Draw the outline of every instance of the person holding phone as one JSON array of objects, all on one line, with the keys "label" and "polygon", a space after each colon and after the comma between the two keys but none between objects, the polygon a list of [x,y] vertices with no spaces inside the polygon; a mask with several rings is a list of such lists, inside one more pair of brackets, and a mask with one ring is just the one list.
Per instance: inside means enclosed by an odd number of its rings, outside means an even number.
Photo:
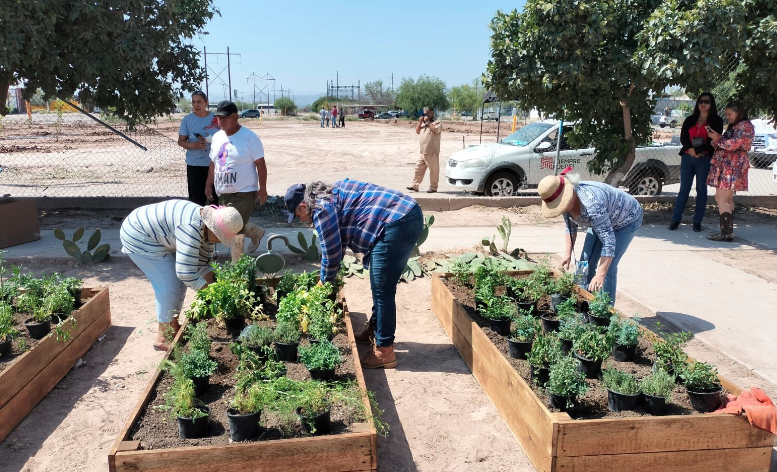
[{"label": "person holding phone", "polygon": [[[201,91],[195,91],[191,97],[193,112],[185,116],[181,122],[177,144],[186,150],[188,200],[201,206],[207,205],[208,201],[205,190],[210,162],[210,143],[214,134],[219,131],[218,120],[208,109],[208,102],[206,94]],[[214,198],[211,203],[218,203]]]},{"label": "person holding phone", "polygon": [[435,120],[434,110],[430,107],[424,107],[423,112],[416,126],[416,132],[419,136],[420,151],[420,155],[415,168],[415,172],[412,184],[406,188],[412,191],[418,191],[428,167],[429,173],[430,185],[428,193],[433,193],[437,192],[439,177],[439,161],[440,143],[442,127],[440,122]]},{"label": "person holding phone", "polygon": [[734,241],[733,225],[734,195],[736,191],[748,191],[748,173],[750,165],[748,153],[752,145],[754,137],[754,126],[749,120],[745,106],[739,101],[733,101],[726,106],[725,113],[728,124],[726,132],[721,134],[713,130],[708,130],[715,152],[712,158],[710,172],[706,183],[716,188],[715,199],[718,206],[720,217],[720,232],[708,235],[708,239],[715,241]]},{"label": "person holding phone", "polygon": [[694,179],[696,183],[696,191],[695,210],[693,220],[693,231],[700,232],[708,198],[707,189],[707,178],[709,173],[711,160],[714,150],[708,130],[712,130],[720,133],[723,129],[723,120],[718,114],[714,97],[711,93],[705,92],[698,97],[693,113],[683,122],[680,138],[682,146],[680,153],[681,159],[681,182],[669,230],[676,230],[680,225]]}]

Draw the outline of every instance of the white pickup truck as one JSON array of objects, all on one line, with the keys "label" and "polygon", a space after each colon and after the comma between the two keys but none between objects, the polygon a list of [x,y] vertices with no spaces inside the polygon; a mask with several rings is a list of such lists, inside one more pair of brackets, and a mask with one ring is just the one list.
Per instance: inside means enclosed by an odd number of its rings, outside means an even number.
[{"label": "white pickup truck", "polygon": [[[493,196],[512,196],[524,189],[535,188],[543,177],[554,174],[559,122],[550,120],[528,124],[498,142],[469,147],[450,156],[445,169],[446,182],[457,189]],[[634,165],[621,183],[631,194],[644,195],[659,195],[666,184],[678,183],[680,178],[680,145],[652,145],[637,148]],[[564,125],[559,160],[559,168],[573,167],[583,180],[603,180],[605,176],[588,173],[587,164],[595,155],[594,148],[580,149],[571,149],[564,136],[572,130],[572,126]]]},{"label": "white pickup truck", "polygon": [[755,133],[749,158],[752,166],[758,168],[767,168],[777,160],[777,128],[769,123],[769,121],[762,119],[753,119],[751,121],[755,129]]}]

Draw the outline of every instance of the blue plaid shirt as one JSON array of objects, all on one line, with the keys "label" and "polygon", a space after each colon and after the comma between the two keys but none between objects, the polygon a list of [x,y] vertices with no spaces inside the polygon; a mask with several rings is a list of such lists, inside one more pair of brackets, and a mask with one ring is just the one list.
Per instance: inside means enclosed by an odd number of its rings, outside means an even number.
[{"label": "blue plaid shirt", "polygon": [[320,207],[313,210],[313,222],[320,241],[322,255],[321,266],[321,281],[333,280],[337,275],[346,246],[356,253],[364,254],[365,268],[369,263],[369,254],[378,238],[382,235],[385,225],[398,220],[404,216],[417,204],[414,199],[400,192],[384,188],[373,184],[346,179],[334,184],[331,199],[319,199],[317,203]]}]

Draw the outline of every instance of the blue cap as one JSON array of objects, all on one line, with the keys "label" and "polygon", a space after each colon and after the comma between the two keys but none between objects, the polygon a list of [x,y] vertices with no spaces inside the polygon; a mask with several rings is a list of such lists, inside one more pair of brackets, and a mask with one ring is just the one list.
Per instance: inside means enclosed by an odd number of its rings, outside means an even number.
[{"label": "blue cap", "polygon": [[293,184],[287,191],[284,199],[286,210],[290,213],[289,216],[288,223],[291,223],[295,217],[295,213],[298,206],[303,200],[306,187],[305,184]]}]

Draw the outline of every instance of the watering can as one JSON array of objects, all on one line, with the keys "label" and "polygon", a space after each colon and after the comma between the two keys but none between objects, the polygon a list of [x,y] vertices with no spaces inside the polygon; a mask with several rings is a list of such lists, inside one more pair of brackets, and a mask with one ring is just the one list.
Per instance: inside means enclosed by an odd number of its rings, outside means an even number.
[{"label": "watering can", "polygon": [[258,270],[265,274],[278,274],[285,266],[285,259],[279,254],[272,252],[272,242],[276,239],[283,240],[288,247],[289,239],[282,235],[273,235],[267,239],[267,245],[268,251],[256,258],[256,266]]}]

